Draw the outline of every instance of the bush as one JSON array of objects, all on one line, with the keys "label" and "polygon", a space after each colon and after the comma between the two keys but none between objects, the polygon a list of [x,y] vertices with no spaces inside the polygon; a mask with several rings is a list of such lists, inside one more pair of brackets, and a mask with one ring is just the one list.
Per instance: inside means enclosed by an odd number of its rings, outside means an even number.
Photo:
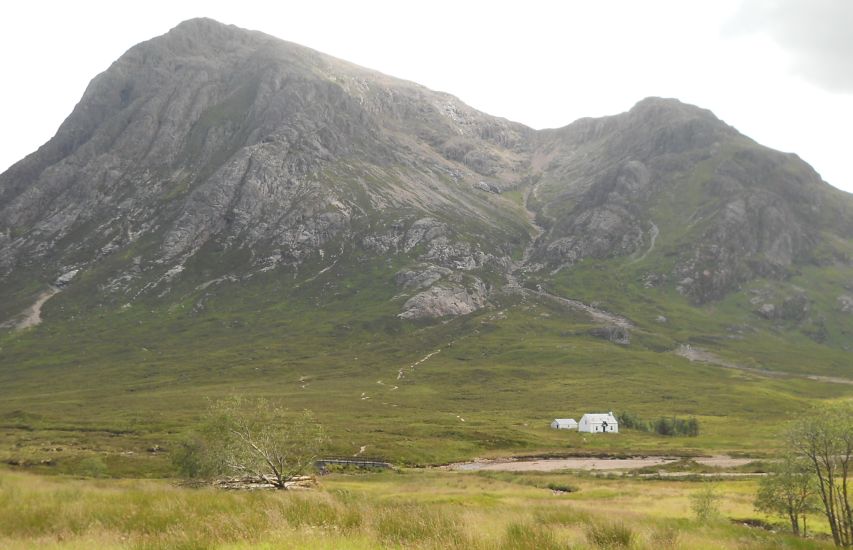
[{"label": "bush", "polygon": [[689,419],[683,419],[675,417],[661,417],[653,423],[653,430],[660,435],[671,436],[687,436],[694,437],[699,435],[699,422],[694,416]]},{"label": "bush", "polygon": [[619,426],[629,429],[633,429],[646,432],[650,431],[649,423],[638,416],[630,412],[623,412],[616,415]]},{"label": "bush", "polygon": [[652,422],[648,422],[642,419],[638,416],[629,412],[622,412],[617,415],[617,419],[621,427],[647,432],[651,431],[660,435],[669,436],[688,436],[693,437],[699,435],[699,421],[694,417],[687,419],[673,417],[661,417]]},{"label": "bush", "polygon": [[699,522],[705,523],[713,520],[719,518],[720,514],[718,503],[721,497],[711,486],[707,487],[695,492],[690,495],[691,509]]},{"label": "bush", "polygon": [[171,462],[173,466],[182,477],[189,479],[197,479],[203,477],[207,474],[207,465],[204,460],[204,452],[203,443],[197,438],[193,438],[180,441],[171,452]]},{"label": "bush", "polygon": [[316,458],[326,442],[324,430],[309,410],[294,414],[261,398],[250,399],[236,396],[211,403],[203,422],[189,438],[181,442],[173,455],[173,464],[182,475],[191,478],[210,478],[222,475],[258,478],[265,478],[278,488],[285,488],[288,480],[313,468]]}]

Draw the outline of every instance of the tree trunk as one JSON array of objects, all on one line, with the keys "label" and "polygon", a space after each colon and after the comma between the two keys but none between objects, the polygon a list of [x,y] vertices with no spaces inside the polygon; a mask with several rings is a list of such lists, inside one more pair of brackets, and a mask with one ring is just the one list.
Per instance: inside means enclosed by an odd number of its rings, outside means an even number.
[{"label": "tree trunk", "polygon": [[794,535],[799,536],[800,534],[799,523],[799,519],[797,514],[792,512],[793,513],[789,513],[789,517],[791,522],[792,531]]}]

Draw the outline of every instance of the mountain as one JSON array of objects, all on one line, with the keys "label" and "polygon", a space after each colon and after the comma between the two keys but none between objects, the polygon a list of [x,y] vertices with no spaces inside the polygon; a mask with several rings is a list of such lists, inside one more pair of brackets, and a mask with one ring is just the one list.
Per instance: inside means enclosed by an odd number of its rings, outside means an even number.
[{"label": "mountain", "polygon": [[739,285],[757,277],[784,279],[799,265],[850,265],[850,238],[853,233],[850,195],[826,185],[810,167],[794,155],[786,155],[759,146],[716,118],[712,113],[671,100],[646,99],[625,114],[600,120],[583,120],[546,135],[534,155],[534,164],[543,166],[537,191],[541,206],[538,212],[550,229],[538,256],[550,266],[571,266],[587,257],[646,256],[657,247],[676,264],[665,271],[649,272],[649,278],[657,284],[670,281],[696,304],[721,299]]},{"label": "mountain", "polygon": [[[426,257],[471,269],[506,256],[512,243],[519,247],[528,234],[523,216],[471,186],[477,178],[487,178],[499,186],[517,185],[529,129],[472,110],[454,98],[347,64],[304,48],[207,20],[192,20],[162,37],[133,48],[93,82],[52,141],[5,173],[0,181],[4,240],[0,257],[4,277],[36,267],[42,279],[82,270],[97,272],[105,292],[125,301],[141,292],[157,292],[193,258],[241,253],[239,276],[282,266],[297,267],[311,256],[330,261],[352,244],[376,253],[411,249],[428,237],[432,247]],[[235,274],[224,262],[209,269],[209,280]],[[464,219],[467,231],[484,237],[474,244],[457,238]]]},{"label": "mountain", "polygon": [[[540,131],[477,111],[450,95],[371,71],[273,37],[198,18],[131,49],[93,81],[53,139],[0,176],[0,382],[8,415],[37,414],[85,423],[121,408],[123,423],[162,402],[164,425],[181,426],[196,407],[178,394],[210,395],[272,386],[295,402],[321,409],[359,387],[402,395],[423,360],[440,364],[437,378],[420,380],[406,411],[358,411],[373,427],[409,423],[413,412],[483,414],[490,410],[524,410],[535,399],[545,415],[571,390],[534,398],[538,382],[568,376],[634,375],[655,387],[662,368],[679,371],[668,390],[676,393],[672,412],[715,416],[689,393],[698,371],[721,397],[737,376],[766,389],[767,380],[782,376],[789,386],[773,386],[768,411],[794,411],[810,399],[838,396],[850,381],[850,337],[853,321],[853,197],[828,185],[801,159],[760,146],[705,110],[671,99],[647,98],[622,114]],[[542,447],[505,420],[501,442],[480,430],[471,448]],[[433,355],[452,346],[467,375]],[[607,383],[602,386],[578,402],[604,406]],[[517,400],[500,408],[493,396],[512,388]],[[409,426],[400,432],[427,444],[438,432],[417,437]],[[632,405],[654,411],[652,398]],[[358,402],[372,398],[364,388]]]}]

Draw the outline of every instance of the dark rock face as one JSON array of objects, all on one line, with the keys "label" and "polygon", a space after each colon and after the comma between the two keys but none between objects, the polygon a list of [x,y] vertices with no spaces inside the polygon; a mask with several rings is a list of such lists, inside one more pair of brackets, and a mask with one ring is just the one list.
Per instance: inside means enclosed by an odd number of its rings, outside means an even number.
[{"label": "dark rock face", "polygon": [[[355,252],[381,257],[398,256],[409,262],[395,276],[405,319],[467,314],[487,305],[494,289],[483,281],[529,272],[541,277],[592,258],[648,262],[646,286],[673,285],[696,304],[718,299],[755,277],[784,278],[798,265],[851,261],[836,243],[853,238],[853,211],[849,195],[831,189],[801,160],[760,147],[704,110],[675,101],[652,98],[617,116],[580,120],[559,130],[536,131],[474,110],[452,96],[401,81],[259,33],[200,19],[187,21],[165,35],[133,47],[93,82],[54,138],[0,176],[0,283],[34,272],[45,282],[74,286],[84,273],[105,295],[122,304],[143,295],[165,295],[173,282],[198,276],[197,288],[277,269],[297,271],[309,261],[328,267]],[[802,304],[791,303],[761,315],[800,315]],[[505,192],[520,191],[526,197],[522,208]],[[204,264],[201,273],[186,266]]]}]

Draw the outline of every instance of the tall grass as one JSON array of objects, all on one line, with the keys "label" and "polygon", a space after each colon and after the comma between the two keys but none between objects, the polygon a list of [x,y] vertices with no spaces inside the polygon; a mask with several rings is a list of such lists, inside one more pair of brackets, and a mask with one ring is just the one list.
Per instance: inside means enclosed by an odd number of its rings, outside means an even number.
[{"label": "tall grass", "polygon": [[522,523],[511,523],[507,527],[500,546],[502,550],[563,550],[567,548],[567,544],[559,542],[553,531],[546,527],[538,524]]},{"label": "tall grass", "polygon": [[440,508],[431,508],[410,503],[402,505],[385,505],[374,511],[375,516],[374,527],[379,539],[385,543],[406,547],[410,547],[416,544],[428,543],[440,548],[470,548],[472,543],[465,534],[461,522],[445,510]]},{"label": "tall grass", "polygon": [[586,526],[586,537],[589,543],[597,548],[612,550],[631,548],[632,545],[637,538],[635,532],[628,526],[621,522],[609,523],[592,522]]},{"label": "tall grass", "polygon": [[675,528],[671,526],[659,526],[653,530],[649,536],[650,547],[662,550],[674,550],[679,547],[680,537],[679,531]]},{"label": "tall grass", "polygon": [[[616,482],[578,479],[578,493],[556,496],[547,490],[470,475],[416,472],[392,475],[344,476],[326,478],[321,490],[300,492],[278,491],[239,492],[181,488],[158,481],[71,479],[0,471],[0,548],[125,548],[136,549],[267,548],[348,549],[403,548],[407,549],[542,550],[577,548],[639,549],[696,548],[739,550],[758,548],[829,548],[829,542],[803,541],[784,534],[756,530],[726,522],[699,523],[683,517],[673,519],[660,513],[664,507],[645,515],[636,511],[636,506],[648,506],[649,497],[686,502],[683,494],[673,494],[673,485],[619,480],[620,492],[605,490]],[[739,487],[719,485],[718,494],[735,499]],[[620,510],[620,522],[610,520],[615,510]]]}]

